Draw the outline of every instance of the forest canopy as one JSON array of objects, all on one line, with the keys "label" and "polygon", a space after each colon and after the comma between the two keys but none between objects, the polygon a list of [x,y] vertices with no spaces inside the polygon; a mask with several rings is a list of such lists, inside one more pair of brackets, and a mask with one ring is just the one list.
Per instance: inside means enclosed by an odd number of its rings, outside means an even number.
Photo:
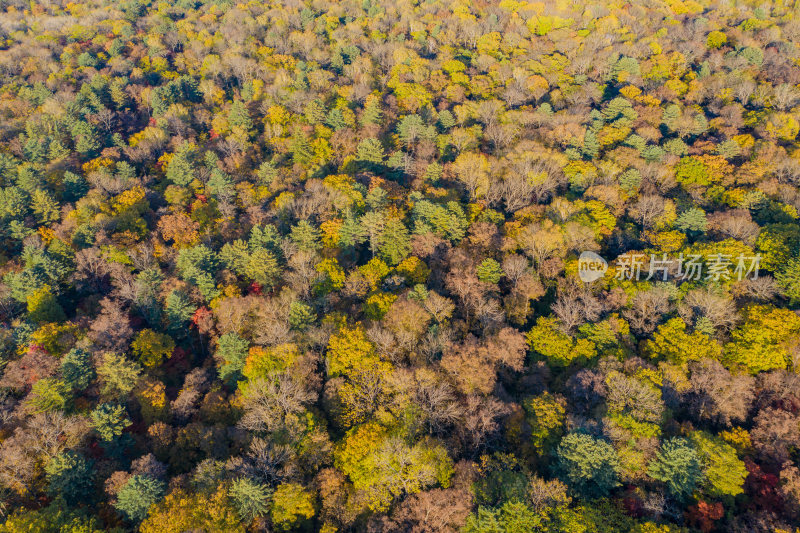
[{"label": "forest canopy", "polygon": [[310,0],[304,1],[0,0],[0,532],[83,533],[98,531],[524,533],[533,532],[796,532],[800,519],[800,17],[795,2],[727,0],[572,1]]}]

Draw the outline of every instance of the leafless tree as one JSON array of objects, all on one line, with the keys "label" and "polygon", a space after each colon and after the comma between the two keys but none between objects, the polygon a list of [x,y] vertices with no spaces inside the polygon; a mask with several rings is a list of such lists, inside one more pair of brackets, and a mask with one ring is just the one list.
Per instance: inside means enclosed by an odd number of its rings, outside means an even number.
[{"label": "leafless tree", "polygon": [[553,312],[559,319],[567,333],[570,333],[580,324],[597,320],[603,310],[603,304],[589,290],[584,287],[580,287],[573,283],[564,283],[560,285],[556,301],[552,304],[551,308]]},{"label": "leafless tree", "polygon": [[198,411],[197,404],[208,389],[209,383],[209,379],[208,370],[197,368],[189,372],[185,377],[183,386],[175,400],[171,403],[170,408],[171,413],[176,423],[181,424],[188,422],[192,415]]},{"label": "leafless tree", "polygon": [[506,406],[494,397],[478,395],[468,395],[466,401],[463,420],[458,427],[462,439],[469,448],[475,450],[480,449],[490,434],[496,431],[498,427],[498,419],[507,411]]},{"label": "leafless tree", "polygon": [[691,388],[686,393],[688,408],[698,420],[728,426],[732,423],[746,420],[754,399],[754,379],[748,375],[733,375],[718,362],[713,360],[706,359],[701,361],[690,363],[691,379]]},{"label": "leafless tree", "polygon": [[432,375],[422,372],[422,380],[418,377],[415,381],[414,396],[414,404],[420,408],[424,415],[425,422],[431,434],[441,434],[454,426],[463,414],[462,407],[458,404],[455,392],[448,383],[438,380]]},{"label": "leafless tree", "polygon": [[747,244],[752,246],[760,231],[760,227],[756,223],[752,221],[749,211],[742,209],[737,209],[713,214],[708,217],[709,229],[712,233],[717,233],[724,237],[729,237],[743,241]]},{"label": "leafless tree", "polygon": [[105,260],[98,249],[94,247],[90,247],[78,251],[75,255],[76,272],[73,276],[74,281],[81,286],[95,290],[98,290],[106,284],[109,271]]},{"label": "leafless tree", "polygon": [[645,335],[650,333],[655,330],[656,325],[661,322],[672,307],[668,296],[664,291],[657,289],[653,289],[643,292],[639,292],[634,296],[631,307],[623,310],[623,315],[629,322],[632,330],[638,334]]},{"label": "leafless tree", "polygon": [[100,301],[101,307],[100,313],[90,326],[89,336],[98,348],[102,350],[113,351],[125,351],[128,342],[133,334],[127,314],[118,302],[107,297]]},{"label": "leafless tree", "polygon": [[389,519],[384,520],[379,530],[388,533],[392,531],[407,531],[411,533],[455,533],[462,530],[470,513],[470,507],[472,500],[472,494],[467,490],[452,488],[447,489],[435,489],[418,493],[401,502]]},{"label": "leafless tree", "polygon": [[678,306],[678,311],[680,315],[687,323],[691,323],[701,317],[705,317],[712,323],[715,328],[719,328],[725,330],[732,328],[736,323],[738,318],[734,302],[728,297],[706,290],[691,290]]},{"label": "leafless tree", "polygon": [[751,300],[765,302],[769,302],[779,293],[779,289],[773,277],[760,275],[757,279],[748,278],[735,282],[731,288],[732,295],[738,300]]},{"label": "leafless tree", "polygon": [[760,411],[755,418],[755,425],[751,432],[751,439],[756,450],[763,459],[778,465],[782,464],[791,459],[791,450],[800,445],[800,421],[796,415],[781,409],[766,408]]},{"label": "leafless tree", "polygon": [[267,484],[275,485],[286,479],[290,479],[295,472],[296,452],[289,446],[274,443],[269,440],[256,437],[251,443],[249,451],[246,455],[244,473]]},{"label": "leafless tree", "polygon": [[251,381],[248,392],[243,401],[244,414],[239,424],[242,428],[257,432],[274,431],[283,427],[286,423],[286,416],[299,413],[311,402],[316,399],[315,395],[287,374],[278,374],[262,379]]},{"label": "leafless tree", "polygon": [[502,265],[503,271],[508,279],[514,284],[518,282],[520,278],[530,270],[530,264],[526,258],[517,254],[511,254],[504,257]]},{"label": "leafless tree", "polygon": [[664,214],[664,198],[656,195],[641,196],[638,201],[630,208],[630,214],[646,228],[650,228],[656,223],[656,219]]}]

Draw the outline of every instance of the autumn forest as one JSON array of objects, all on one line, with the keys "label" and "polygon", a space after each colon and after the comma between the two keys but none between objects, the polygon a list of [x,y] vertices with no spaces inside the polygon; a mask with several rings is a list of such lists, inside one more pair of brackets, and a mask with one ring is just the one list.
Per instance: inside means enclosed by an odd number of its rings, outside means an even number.
[{"label": "autumn forest", "polygon": [[285,0],[0,0],[0,533],[198,532],[625,533],[800,533],[800,4],[792,0],[547,0]]}]

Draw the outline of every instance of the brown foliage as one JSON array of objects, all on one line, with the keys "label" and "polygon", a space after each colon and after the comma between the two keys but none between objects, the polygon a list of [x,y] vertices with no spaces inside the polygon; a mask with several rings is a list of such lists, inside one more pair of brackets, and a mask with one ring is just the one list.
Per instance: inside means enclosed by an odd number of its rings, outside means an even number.
[{"label": "brown foliage", "polygon": [[691,388],[686,392],[688,408],[698,420],[728,426],[733,422],[741,422],[748,418],[748,414],[754,399],[754,389],[755,381],[753,377],[748,375],[733,375],[718,362],[710,359],[705,359],[701,361],[690,363],[691,379]]},{"label": "brown foliage", "polygon": [[403,501],[392,514],[391,519],[385,527],[384,531],[395,531],[400,530],[412,533],[457,533],[463,527],[471,511],[472,503],[472,495],[468,490],[450,489],[436,489],[419,493],[412,496]]},{"label": "brown foliage", "polygon": [[449,373],[461,391],[466,394],[477,392],[488,395],[493,389],[497,379],[496,372],[500,365],[504,365],[513,370],[521,370],[523,365],[525,353],[527,348],[524,338],[521,333],[512,328],[503,328],[500,332],[486,341],[480,342],[472,336],[459,345],[451,345],[445,352],[441,360],[442,367]]},{"label": "brown foliage", "polygon": [[101,306],[100,312],[89,328],[89,336],[98,349],[106,351],[125,352],[133,333],[128,316],[118,301],[109,298],[105,298],[99,302]]},{"label": "brown foliage", "polygon": [[59,364],[58,359],[49,355],[43,350],[37,348],[33,348],[29,350],[19,359],[9,362],[0,381],[0,387],[7,387],[18,391],[22,391],[27,389],[40,379],[52,376],[55,372]]},{"label": "brown foliage", "polygon": [[755,419],[755,425],[750,433],[751,439],[754,447],[763,460],[777,464],[782,464],[790,459],[792,455],[792,450],[800,446],[800,417],[787,411],[770,408],[766,408],[759,412]]},{"label": "brown foliage", "polygon": [[175,213],[177,214],[166,215],[161,218],[158,223],[158,229],[165,241],[173,241],[176,247],[188,246],[193,244],[198,240],[200,225],[191,219],[184,213]]}]

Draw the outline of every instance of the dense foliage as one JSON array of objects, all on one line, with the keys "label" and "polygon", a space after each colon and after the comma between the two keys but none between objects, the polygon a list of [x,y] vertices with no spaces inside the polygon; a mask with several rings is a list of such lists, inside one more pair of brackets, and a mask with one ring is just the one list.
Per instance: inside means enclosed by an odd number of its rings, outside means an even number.
[{"label": "dense foliage", "polygon": [[[660,0],[633,2],[373,0],[300,1],[2,0],[0,35],[0,532],[188,531],[565,532],[793,531],[800,518],[800,22],[795,2]],[[590,283],[578,276],[580,254],[595,251],[611,265]],[[684,277],[666,257],[689,259],[704,275]],[[637,253],[643,257],[641,278],[616,274]],[[760,257],[758,275],[737,261],[743,257]]]}]

